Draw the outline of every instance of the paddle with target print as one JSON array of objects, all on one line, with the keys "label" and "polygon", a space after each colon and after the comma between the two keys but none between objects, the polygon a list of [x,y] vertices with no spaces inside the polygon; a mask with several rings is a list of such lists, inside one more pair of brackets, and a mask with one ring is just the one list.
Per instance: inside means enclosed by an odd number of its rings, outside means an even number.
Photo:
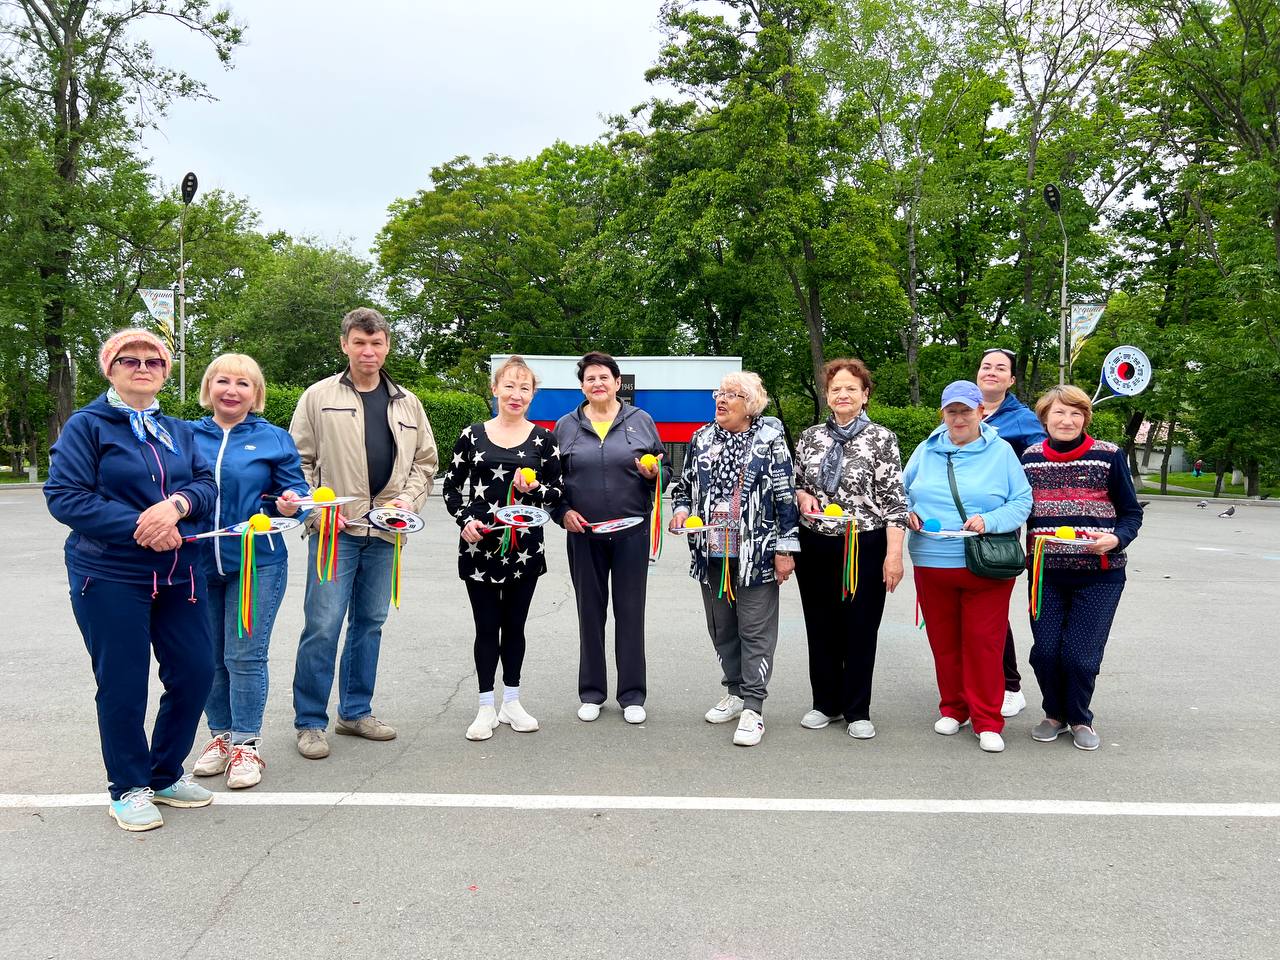
[{"label": "paddle with target print", "polygon": [[419,532],[425,528],[425,520],[417,514],[397,507],[387,506],[369,511],[365,516],[367,523],[358,521],[347,521],[345,526],[376,529],[395,534],[393,558],[392,602],[398,610],[400,606],[402,576],[402,539],[404,535]]}]

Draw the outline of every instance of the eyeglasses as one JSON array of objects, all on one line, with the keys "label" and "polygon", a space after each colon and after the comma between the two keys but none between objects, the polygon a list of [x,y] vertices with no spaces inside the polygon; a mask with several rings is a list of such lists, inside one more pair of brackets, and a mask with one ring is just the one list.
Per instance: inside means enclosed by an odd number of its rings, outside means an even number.
[{"label": "eyeglasses", "polygon": [[715,390],[712,395],[714,400],[722,400],[729,401],[735,399],[739,399],[745,402],[749,400],[749,397],[741,393],[721,390]]},{"label": "eyeglasses", "polygon": [[166,359],[159,357],[148,358],[144,360],[130,356],[120,356],[115,358],[114,363],[119,364],[129,371],[137,370],[141,365],[145,365],[148,370],[155,372],[163,372],[167,367]]}]

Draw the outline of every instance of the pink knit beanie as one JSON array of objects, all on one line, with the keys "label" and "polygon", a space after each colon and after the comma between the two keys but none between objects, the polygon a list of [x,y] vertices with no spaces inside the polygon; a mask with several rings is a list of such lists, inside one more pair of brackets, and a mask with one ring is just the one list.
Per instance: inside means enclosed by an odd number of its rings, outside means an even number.
[{"label": "pink knit beanie", "polygon": [[172,356],[168,347],[162,339],[150,331],[139,328],[130,328],[119,331],[108,338],[102,346],[99,356],[100,367],[104,377],[109,377],[109,372],[116,358],[126,346],[133,344],[144,344],[152,348],[164,358],[168,368],[172,369]]}]

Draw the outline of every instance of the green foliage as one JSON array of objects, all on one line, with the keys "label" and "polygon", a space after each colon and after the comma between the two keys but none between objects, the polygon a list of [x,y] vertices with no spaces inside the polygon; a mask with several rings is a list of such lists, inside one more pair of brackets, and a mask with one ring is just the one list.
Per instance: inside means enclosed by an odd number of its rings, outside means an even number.
[{"label": "green foliage", "polygon": [[893,431],[898,437],[900,454],[904,464],[919,444],[924,441],[941,422],[939,410],[927,407],[893,407],[880,404],[873,399],[866,412],[872,421],[880,424]]},{"label": "green foliage", "polygon": [[455,391],[431,391],[418,389],[414,391],[422,402],[434,433],[440,464],[447,464],[462,430],[471,424],[491,419],[492,414],[487,403],[477,395]]}]

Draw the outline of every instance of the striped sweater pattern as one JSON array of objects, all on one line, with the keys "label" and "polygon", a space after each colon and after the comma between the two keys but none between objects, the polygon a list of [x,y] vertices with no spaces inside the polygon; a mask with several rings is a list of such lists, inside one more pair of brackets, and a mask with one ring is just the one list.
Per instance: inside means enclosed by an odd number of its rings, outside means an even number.
[{"label": "striped sweater pattern", "polygon": [[1115,550],[1100,556],[1067,546],[1049,544],[1045,554],[1045,569],[1049,571],[1098,572],[1123,569],[1127,562],[1125,548],[1136,535],[1142,519],[1142,511],[1136,500],[1123,451],[1117,445],[1086,436],[1079,446],[1068,452],[1054,451],[1046,441],[1028,448],[1021,458],[1033,492],[1034,504],[1027,525],[1027,558],[1031,562],[1036,537],[1053,534],[1061,526],[1071,527],[1078,534],[1115,534],[1120,542]]}]

